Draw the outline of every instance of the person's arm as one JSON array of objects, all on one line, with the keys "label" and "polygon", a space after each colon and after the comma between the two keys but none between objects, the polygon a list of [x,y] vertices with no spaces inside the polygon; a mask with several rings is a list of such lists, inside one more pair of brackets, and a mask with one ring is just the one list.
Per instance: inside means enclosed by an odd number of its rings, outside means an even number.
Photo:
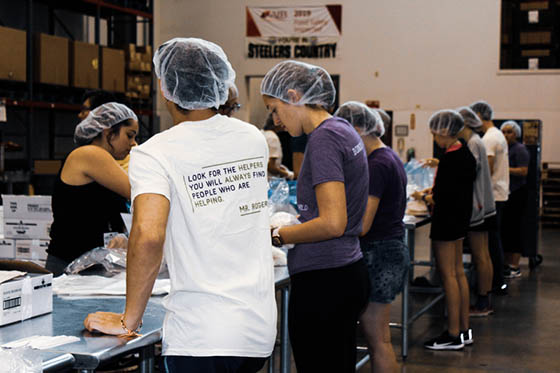
[{"label": "person's arm", "polygon": [[510,167],[509,170],[510,174],[516,176],[527,176],[528,172],[528,167]]},{"label": "person's arm", "polygon": [[294,177],[294,174],[286,167],[278,163],[278,158],[271,158],[273,157],[269,158],[268,165],[267,169],[269,174],[273,176],[278,176],[290,179]]},{"label": "person's arm", "polygon": [[374,219],[380,202],[380,198],[370,195],[369,194],[367,204],[362,223],[362,231],[360,237],[364,236],[368,233],[371,228]]},{"label": "person's arm", "polygon": [[121,335],[126,333],[121,324],[121,316],[125,326],[130,330],[134,330],[140,325],[145,308],[149,299],[162,261],[163,247],[170,205],[167,198],[158,194],[141,194],[134,199],[134,209],[132,229],[127,256],[127,268],[126,307],[123,315],[109,312],[98,312],[88,315],[84,321],[84,325],[88,331],[98,331],[106,334]]},{"label": "person's arm", "polygon": [[493,156],[488,155],[488,160],[489,168],[491,176],[494,174],[494,165],[495,157]]},{"label": "person's arm", "polygon": [[74,153],[69,161],[79,168],[85,177],[98,183],[110,190],[130,200],[131,190],[129,179],[127,173],[121,168],[113,157],[106,150],[94,145],[82,146],[79,151]]},{"label": "person's arm", "polygon": [[318,217],[301,224],[280,228],[279,233],[284,243],[288,244],[310,242],[322,241],[342,236],[345,231],[347,223],[347,213],[345,187],[343,182],[335,181],[331,181],[319,184],[315,188],[315,192],[319,213]]}]

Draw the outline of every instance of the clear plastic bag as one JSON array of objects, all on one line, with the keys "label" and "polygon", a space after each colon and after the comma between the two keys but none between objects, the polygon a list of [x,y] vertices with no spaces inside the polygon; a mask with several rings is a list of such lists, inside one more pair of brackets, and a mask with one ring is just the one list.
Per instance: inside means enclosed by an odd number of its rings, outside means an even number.
[{"label": "clear plastic bag", "polygon": [[424,167],[422,163],[413,158],[405,164],[405,169],[407,176],[407,199],[415,191],[420,191],[433,186],[433,183],[435,175],[435,169],[428,167]]},{"label": "clear plastic bag", "polygon": [[[300,222],[297,217],[297,213],[288,212],[284,211],[276,211],[278,212],[271,213],[270,220],[271,227],[280,227],[293,225],[300,224]],[[294,248],[294,244],[286,244],[281,247],[286,250]]]},{"label": "clear plastic bag", "polygon": [[117,274],[126,270],[126,249],[118,248],[112,248],[110,249],[102,247],[98,247],[85,253],[73,261],[66,267],[64,272],[67,274],[77,274],[86,269],[98,264],[102,265],[105,270],[110,274]]},{"label": "clear plastic bag", "polygon": [[0,348],[0,361],[2,362],[0,365],[0,373],[11,373],[15,372],[28,373],[42,373],[42,358],[39,350],[35,350],[29,347],[19,347],[10,349]]}]

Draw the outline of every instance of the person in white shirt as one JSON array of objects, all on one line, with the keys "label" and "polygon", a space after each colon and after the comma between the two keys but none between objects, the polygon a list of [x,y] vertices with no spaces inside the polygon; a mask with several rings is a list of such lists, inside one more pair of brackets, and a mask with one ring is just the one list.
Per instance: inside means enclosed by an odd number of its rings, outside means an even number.
[{"label": "person in white shirt", "polygon": [[276,334],[276,310],[267,193],[267,174],[268,146],[256,126],[218,114],[216,109],[228,99],[228,90],[236,76],[222,49],[215,44],[199,39],[176,38],[164,43],[154,55],[154,67],[167,108],[175,125],[134,149],[129,170],[132,190],[133,220],[127,259],[127,291],[126,308],[123,314],[100,312],[88,316],[84,322],[87,329],[110,334],[134,334],[139,326],[164,254],[170,274],[171,290],[163,304],[167,311],[163,326],[163,355],[166,372],[258,372],[273,351]]},{"label": "person in white shirt", "polygon": [[482,122],[482,131],[484,135],[482,139],[486,149],[491,176],[493,193],[496,204],[496,229],[489,230],[489,246],[493,267],[493,280],[492,284],[493,290],[496,294],[507,294],[507,286],[504,281],[504,256],[500,234],[501,228],[502,210],[504,205],[508,198],[509,190],[509,171],[508,148],[507,142],[501,131],[495,127],[492,121],[493,113],[492,107],[486,101],[477,101],[469,106],[479,117]]},{"label": "person in white shirt", "polygon": [[264,128],[261,131],[265,137],[269,148],[269,154],[268,169],[269,177],[275,176],[285,178],[289,180],[294,180],[294,172],[290,171],[287,167],[282,164],[283,155],[282,146],[279,138],[275,131],[275,127],[271,114],[267,118]]}]

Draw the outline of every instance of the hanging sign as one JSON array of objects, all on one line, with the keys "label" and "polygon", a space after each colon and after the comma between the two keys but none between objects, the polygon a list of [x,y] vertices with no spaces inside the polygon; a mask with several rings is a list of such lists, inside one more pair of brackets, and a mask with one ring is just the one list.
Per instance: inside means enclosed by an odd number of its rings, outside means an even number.
[{"label": "hanging sign", "polygon": [[263,59],[270,58],[287,59],[310,58],[336,58],[339,53],[338,49],[341,32],[341,21],[342,5],[328,5],[326,6],[275,7],[246,7],[246,57],[250,59]]}]

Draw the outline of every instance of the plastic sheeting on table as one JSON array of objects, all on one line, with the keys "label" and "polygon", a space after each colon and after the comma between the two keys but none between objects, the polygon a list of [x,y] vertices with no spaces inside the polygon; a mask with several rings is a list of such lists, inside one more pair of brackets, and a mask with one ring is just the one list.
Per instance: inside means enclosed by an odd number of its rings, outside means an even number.
[{"label": "plastic sheeting on table", "polygon": [[[122,273],[111,277],[106,277],[94,275],[89,276],[73,275],[63,275],[53,278],[53,292],[58,295],[82,296],[95,295],[118,295],[122,296],[126,295],[126,273]],[[170,279],[156,279],[151,295],[164,295],[170,292]]]}]

